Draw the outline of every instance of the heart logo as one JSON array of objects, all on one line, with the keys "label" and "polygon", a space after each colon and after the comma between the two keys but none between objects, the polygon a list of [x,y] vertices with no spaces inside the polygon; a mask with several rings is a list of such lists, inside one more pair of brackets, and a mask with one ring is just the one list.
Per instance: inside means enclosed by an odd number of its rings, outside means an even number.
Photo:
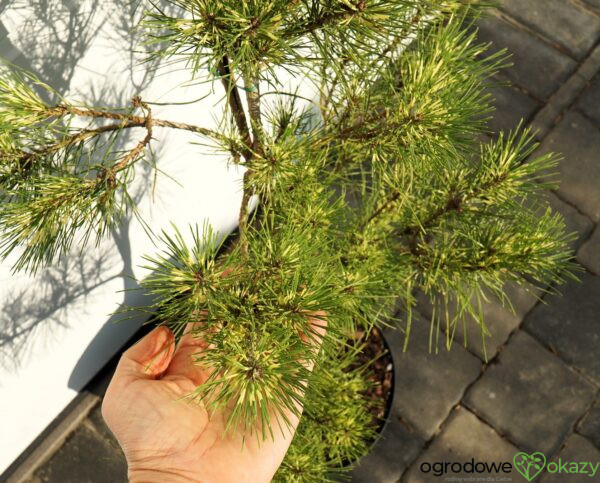
[{"label": "heart logo", "polygon": [[546,458],[544,454],[537,452],[530,455],[523,452],[518,452],[513,459],[514,466],[517,470],[520,473],[529,481],[531,481],[542,471],[546,464]]}]

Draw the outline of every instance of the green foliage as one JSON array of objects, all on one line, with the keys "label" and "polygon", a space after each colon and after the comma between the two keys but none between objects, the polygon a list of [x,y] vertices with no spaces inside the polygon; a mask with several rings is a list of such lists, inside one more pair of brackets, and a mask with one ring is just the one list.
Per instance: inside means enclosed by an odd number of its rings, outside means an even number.
[{"label": "green foliage", "polygon": [[[504,61],[502,53],[482,58],[487,46],[475,44],[475,33],[468,34],[460,28],[461,19],[457,18],[447,25],[433,26],[414,41],[400,57],[377,71],[377,79],[366,77],[359,72],[351,79],[350,88],[337,87],[332,96],[332,112],[343,121],[332,123],[331,138],[335,138],[336,148],[333,162],[345,169],[369,161],[373,163],[372,169],[382,168],[381,176],[388,174],[390,164],[395,165],[392,161],[409,157],[408,163],[416,162],[415,171],[423,169],[422,164],[439,160],[439,167],[449,158],[460,156],[472,148],[474,136],[484,130],[486,115],[491,111],[489,94],[484,94],[483,79],[493,75]],[[404,178],[411,173],[403,173]]]},{"label": "green foliage", "polygon": [[246,2],[207,0],[173,0],[172,4],[179,8],[182,17],[171,16],[157,8],[149,12],[144,24],[151,31],[150,42],[168,43],[169,47],[157,53],[163,56],[182,56],[188,61],[195,72],[204,66],[219,72],[224,68],[223,59],[228,56],[233,69],[243,66],[278,64],[290,61],[295,50],[301,44],[294,44],[284,33],[288,19],[298,2],[268,1],[255,0]]},{"label": "green foliage", "polygon": [[321,1],[317,0],[254,0],[245,2],[208,0],[172,0],[176,13],[166,12],[157,7],[149,11],[144,23],[149,32],[148,43],[164,45],[156,55],[185,59],[195,74],[203,68],[214,70],[218,75],[226,75],[225,66],[246,73],[272,73],[275,66],[291,67],[305,64],[309,61],[326,62],[337,61],[339,57],[351,57],[360,63],[361,56],[373,52],[381,43],[386,42],[411,25],[411,18],[416,14],[425,15],[454,8],[460,2],[425,2],[414,0],[380,0],[376,1],[350,0]]},{"label": "green foliage", "polygon": [[[101,128],[72,128],[64,124],[71,121],[66,107],[47,107],[37,113],[37,124],[20,127],[14,125],[0,133],[0,249],[0,256],[6,257],[18,248],[23,247],[14,268],[18,270],[25,269],[33,272],[52,263],[57,257],[67,254],[75,240],[84,248],[93,234],[96,241],[104,237],[131,205],[126,185],[132,180],[132,173],[125,164],[120,167],[118,163],[129,156],[115,149],[122,130],[120,126],[114,125]],[[98,137],[102,133],[107,133],[103,138]]]},{"label": "green foliage", "polygon": [[369,367],[355,367],[354,351],[339,346],[335,356],[325,357],[312,377],[319,380],[317,385],[312,381],[305,399],[305,407],[303,416],[288,452],[280,468],[273,481],[309,482],[321,482],[343,477],[343,473],[349,471],[354,463],[369,450],[370,445],[375,441],[376,431],[371,410],[375,403],[369,399],[366,393],[370,386],[368,381]]},{"label": "green foliage", "polygon": [[[196,323],[193,334],[205,340],[208,346],[198,357],[198,362],[209,369],[211,375],[208,381],[197,389],[195,396],[203,400],[212,411],[230,407],[228,425],[235,430],[243,429],[253,433],[256,420],[263,435],[271,431],[275,419],[282,427],[288,424],[288,414],[296,414],[310,374],[307,366],[316,362],[315,342],[325,311],[330,325],[326,338],[333,341],[344,327],[342,323],[353,320],[339,301],[346,297],[345,286],[338,280],[340,269],[332,269],[340,262],[333,259],[327,261],[322,240],[315,239],[305,226],[282,225],[274,229],[275,221],[267,217],[260,229],[251,231],[249,243],[250,252],[244,255],[238,245],[228,254],[225,263],[219,263],[217,256],[219,245],[207,228],[201,236],[196,228],[192,231],[193,247],[189,248],[177,229],[174,236],[164,235],[167,250],[157,258],[148,258],[150,274],[140,285],[154,295],[158,318],[171,326],[176,333],[181,333],[189,323]],[[273,415],[272,407],[279,409]]]},{"label": "green foliage", "polygon": [[[148,104],[135,97],[131,107],[115,111],[86,107],[60,98],[50,105],[36,94],[41,89],[48,98],[57,97],[34,76],[6,67],[0,77],[0,251],[4,257],[19,247],[25,248],[15,268],[33,270],[51,263],[76,241],[101,236],[133,207],[127,194],[133,167],[152,143],[153,128],[185,129],[209,139],[245,169],[238,238],[226,250],[211,229],[193,227],[189,236],[176,229],[163,233],[162,252],[146,258],[147,277],[139,285],[154,296],[148,312],[179,335],[188,327],[207,343],[195,361],[208,369],[209,379],[191,395],[213,411],[227,408],[229,429],[265,437],[285,429],[303,401],[306,413],[278,478],[285,481],[326,481],[336,469],[361,457],[374,434],[364,397],[365,379],[343,348],[354,330],[387,323],[395,313],[409,343],[411,315],[420,294],[432,303],[432,350],[442,337],[448,349],[458,325],[469,315],[479,322],[482,338],[491,332],[481,316],[481,305],[490,292],[505,300],[505,283],[551,287],[572,275],[574,267],[563,219],[549,208],[542,194],[555,186],[556,156],[536,157],[532,134],[520,128],[481,144],[492,109],[486,83],[507,62],[504,52],[486,57],[487,46],[478,44],[471,20],[477,9],[452,0],[278,0],[260,1],[172,0],[164,10],[151,3],[141,27],[155,57],[185,61],[193,80],[222,83],[226,111],[218,131],[153,117]],[[301,74],[317,88],[320,99],[303,108],[297,91],[286,91],[287,77]],[[117,144],[123,131],[142,130],[138,144],[125,150]],[[250,199],[257,196],[260,208],[250,214]]]},{"label": "green foliage", "polygon": [[100,238],[114,223],[115,205],[119,204],[115,197],[115,186],[110,182],[102,178],[88,180],[65,174],[59,176],[49,175],[37,178],[25,187],[6,192],[7,199],[0,210],[0,229],[2,233],[0,249],[3,254],[7,254],[17,247],[23,247],[23,251],[14,266],[14,270],[29,269],[33,271],[42,264],[47,263],[56,257],[67,253],[75,240],[76,233],[81,228],[81,241],[84,245],[93,232]]},{"label": "green foliage", "polygon": [[[145,148],[150,139],[152,126],[146,124],[146,118],[134,116],[134,108],[148,109],[137,100],[133,99],[133,108],[117,113],[78,107],[61,98],[35,76],[11,66],[4,66],[0,83],[0,212],[0,257],[5,258],[18,248],[23,247],[14,266],[15,271],[23,269],[35,272],[68,252],[76,239],[84,248],[93,234],[96,241],[101,240],[132,206],[132,202],[126,187],[133,179],[131,165],[143,158]],[[122,151],[119,147],[123,132],[130,128],[146,128],[146,137],[131,150]],[[59,103],[51,105],[38,96],[38,90]],[[91,118],[93,123],[83,124],[81,119]],[[116,121],[107,125],[106,120]]]},{"label": "green foliage", "polygon": [[53,135],[54,130],[58,128],[56,120],[53,115],[53,108],[41,98],[39,94],[43,93],[48,97],[57,97],[50,87],[43,83],[33,75],[23,71],[12,65],[3,63],[0,69],[0,172],[1,188],[14,186],[23,175],[33,169],[38,153],[38,147],[47,143]]},{"label": "green foliage", "polygon": [[192,248],[188,247],[181,233],[176,228],[173,236],[163,232],[163,252],[155,257],[145,256],[146,261],[150,263],[144,267],[150,271],[150,275],[141,281],[143,287],[157,297],[153,307],[157,317],[162,320],[180,322],[181,328],[176,331],[176,335],[182,333],[186,324],[200,317],[201,311],[206,310],[208,300],[216,299],[218,295],[215,288],[217,284],[227,280],[223,275],[229,270],[229,266],[220,266],[215,262],[220,246],[209,227],[205,227],[201,234],[197,227],[191,233],[193,243]]},{"label": "green foliage", "polygon": [[0,68],[0,125],[3,132],[10,131],[15,131],[23,127],[29,127],[46,119],[51,108],[37,93],[34,88],[41,90],[54,97],[58,96],[51,88],[32,75],[4,62]]}]

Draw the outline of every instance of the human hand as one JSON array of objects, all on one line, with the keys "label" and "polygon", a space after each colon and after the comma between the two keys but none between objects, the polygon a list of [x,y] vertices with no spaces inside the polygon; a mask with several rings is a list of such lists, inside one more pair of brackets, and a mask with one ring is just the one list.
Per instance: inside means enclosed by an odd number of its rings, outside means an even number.
[{"label": "human hand", "polygon": [[[219,412],[209,415],[203,404],[183,398],[208,379],[209,372],[193,362],[192,356],[204,348],[202,341],[188,333],[183,336],[176,348],[173,334],[167,327],[158,327],[148,334],[123,354],[105,396],[102,407],[103,417],[124,451],[128,464],[130,482],[136,483],[194,481],[223,483],[232,482],[269,482],[282,461],[289,446],[299,419],[290,413],[286,414],[292,426],[285,434],[276,430],[273,440],[269,438],[259,442],[255,436],[244,435],[240,432],[225,431],[226,414]],[[313,319],[313,326],[321,339],[325,331],[323,320]]]}]

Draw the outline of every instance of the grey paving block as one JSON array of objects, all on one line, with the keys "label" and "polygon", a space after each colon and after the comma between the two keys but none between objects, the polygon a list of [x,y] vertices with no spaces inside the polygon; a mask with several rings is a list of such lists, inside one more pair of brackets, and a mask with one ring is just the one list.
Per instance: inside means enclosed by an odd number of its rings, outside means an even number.
[{"label": "grey paving block", "polygon": [[[591,82],[600,69],[600,43],[598,43],[594,49],[590,53],[586,59],[580,64],[577,71],[577,75],[587,82]],[[600,16],[600,11],[598,13]],[[596,0],[600,2],[600,0]]]},{"label": "grey paving block", "polygon": [[586,89],[590,84],[600,69],[600,44],[598,44],[578,66],[576,72],[568,78],[552,96],[548,103],[537,113],[531,123],[536,132],[537,139],[542,139],[553,128],[555,121],[559,119]]},{"label": "grey paving block", "polygon": [[526,6],[521,0],[501,0],[501,9],[525,25],[541,33],[549,39],[556,42],[565,48],[575,57],[580,60],[585,57],[586,53],[593,47],[600,34],[600,18],[568,1],[562,0],[527,0]]},{"label": "grey paving block", "polygon": [[525,88],[539,99],[547,99],[558,87],[576,69],[576,62],[572,59],[533,36],[495,17],[487,16],[478,21],[479,33],[478,37],[481,42],[492,42],[490,53],[506,48],[511,52],[514,65],[502,71],[512,82]]},{"label": "grey paving block", "polygon": [[452,407],[459,402],[467,386],[479,376],[481,368],[481,361],[455,343],[449,352],[443,347],[439,347],[439,353],[429,352],[429,322],[419,318],[413,321],[410,341],[406,352],[402,352],[403,334],[396,332],[386,336],[394,357],[395,367],[395,390],[406,397],[395,398],[391,412],[393,417],[401,417],[416,429],[416,433],[423,439],[428,439],[446,418]]},{"label": "grey paving block", "polygon": [[438,483],[452,477],[463,478],[479,478],[498,477],[511,477],[511,473],[495,472],[474,473],[462,472],[455,473],[450,471],[442,476],[435,476],[433,468],[427,473],[427,464],[432,465],[436,462],[469,462],[473,457],[474,463],[482,462],[487,463],[512,463],[513,457],[519,450],[504,439],[492,428],[466,409],[459,407],[453,413],[440,433],[431,444],[418,458],[401,481],[409,483]]},{"label": "grey paving block", "polygon": [[123,457],[96,432],[85,425],[80,425],[77,429],[59,450],[36,473],[34,480],[51,483],[112,483],[127,482],[127,466]]},{"label": "grey paving block", "polygon": [[107,426],[101,414],[101,404],[98,404],[90,413],[88,416],[88,420],[96,430],[105,440],[109,444],[119,451],[119,453],[122,454],[120,447],[116,439],[110,430]]},{"label": "grey paving block", "polygon": [[600,221],[600,157],[600,131],[588,120],[574,111],[569,111],[555,128],[546,137],[535,155],[540,155],[550,152],[562,153],[564,158],[560,162],[558,168],[560,183],[558,191],[561,197],[577,207],[595,222]]},{"label": "grey paving block", "polygon": [[493,113],[493,117],[489,123],[489,128],[494,132],[514,130],[518,125],[521,120],[528,122],[536,111],[541,108],[541,103],[513,87],[507,86],[492,86],[487,90],[494,98],[493,106],[496,108]]},{"label": "grey paving block", "polygon": [[600,13],[600,0],[583,0],[584,4],[586,4],[595,9]]},{"label": "grey paving block", "polygon": [[577,255],[577,260],[588,269],[598,275],[600,275],[600,224],[594,231],[590,239],[585,242],[581,247]]},{"label": "grey paving block", "polygon": [[[455,331],[455,339],[458,344],[467,347],[469,351],[485,361],[492,359],[514,330],[519,326],[525,315],[538,301],[541,294],[540,290],[528,284],[520,285],[511,282],[506,284],[504,288],[507,299],[503,301],[491,294],[487,294],[487,301],[483,302],[481,307],[484,323],[488,331],[483,337],[480,324],[471,315],[466,315],[457,325]],[[419,300],[419,311],[430,318],[432,311],[430,305],[420,295]],[[457,313],[454,305],[449,308],[449,313],[453,316]]]},{"label": "grey paving block", "polygon": [[[600,451],[588,440],[576,434],[572,434],[567,440],[564,446],[555,458],[547,462],[539,482],[542,483],[563,483],[567,481],[570,483],[586,483],[600,480],[600,467],[595,465],[600,462]],[[587,463],[584,467],[580,462],[592,463],[595,468],[591,468]],[[579,473],[580,470],[587,473]],[[574,467],[572,463],[577,463]]]},{"label": "grey paving block", "polygon": [[484,322],[489,333],[485,339],[485,352],[481,334],[480,326],[470,317],[464,327],[457,327],[457,341],[461,343],[465,342],[465,326],[467,335],[466,340],[468,349],[483,360],[489,360],[495,356],[500,348],[506,341],[511,333],[519,326],[527,312],[532,309],[539,299],[541,291],[530,285],[518,285],[514,283],[507,283],[504,288],[507,299],[503,301],[492,295],[488,296],[488,302],[483,305]]},{"label": "grey paving block", "polygon": [[360,463],[352,472],[350,480],[354,483],[395,483],[405,471],[409,465],[418,455],[424,445],[424,441],[417,436],[398,419],[394,418],[389,421],[381,436],[370,453],[362,459]]},{"label": "grey paving block", "polygon": [[573,250],[577,249],[589,235],[594,228],[594,224],[589,217],[585,216],[572,206],[566,203],[553,193],[546,193],[546,198],[552,210],[561,214],[564,218],[566,231],[568,233],[577,233],[577,238],[572,241],[571,246]]},{"label": "grey paving block", "polygon": [[581,277],[581,282],[571,281],[558,288],[562,295],[552,295],[547,297],[547,304],[539,304],[525,320],[525,329],[554,351],[564,360],[581,371],[600,385],[600,359],[599,355],[600,339],[600,277],[585,273]]},{"label": "grey paving block", "polygon": [[598,399],[594,405],[579,423],[576,431],[589,439],[600,449],[600,399]]},{"label": "grey paving block", "polygon": [[577,108],[584,112],[587,116],[594,120],[596,123],[600,124],[600,72],[592,80],[590,84],[581,95],[576,104]]},{"label": "grey paving block", "polygon": [[558,448],[575,423],[592,401],[595,391],[592,386],[573,372],[557,357],[553,355],[526,333],[518,331],[499,355],[498,363],[491,365],[484,374],[471,388],[464,398],[464,403],[493,427],[503,434],[525,451],[539,451],[550,454]]}]

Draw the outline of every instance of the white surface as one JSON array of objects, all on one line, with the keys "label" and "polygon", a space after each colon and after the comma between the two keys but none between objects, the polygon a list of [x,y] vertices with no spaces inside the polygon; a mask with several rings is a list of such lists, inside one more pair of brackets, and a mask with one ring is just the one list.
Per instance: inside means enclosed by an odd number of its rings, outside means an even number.
[{"label": "white surface", "polygon": [[[141,304],[144,296],[139,292],[121,292],[134,285],[128,275],[143,276],[139,268],[142,254],[155,253],[156,248],[137,220],[131,219],[97,250],[92,246],[34,277],[10,274],[12,259],[0,263],[0,333],[34,327],[19,343],[0,347],[0,437],[0,474],[74,397],[76,393],[136,330],[141,320],[115,324],[110,315],[126,300],[129,305]],[[8,31],[8,39],[2,39],[0,24],[0,55],[32,68],[42,79],[55,86],[68,97],[86,100],[101,99],[101,105],[125,106],[136,91],[130,87],[131,63],[126,40],[114,29],[127,19],[126,7],[113,6],[111,1],[53,1],[36,3],[50,5],[45,12],[34,11],[27,0],[17,0],[1,14],[0,19]],[[189,222],[202,224],[207,219],[217,231],[226,233],[236,225],[241,194],[240,186],[241,172],[227,165],[225,160],[208,152],[207,148],[189,143],[200,139],[188,133],[156,128],[154,145],[159,168],[169,176],[159,173],[154,200],[148,184],[149,169],[140,169],[137,175],[140,212],[156,234],[173,222],[185,230]],[[161,74],[145,86],[141,94],[144,99],[154,101],[183,101],[209,95],[202,103],[184,106],[154,107],[154,115],[209,127],[222,110],[220,84],[214,84],[216,93],[210,96],[211,84],[182,87],[182,83],[189,81],[188,73],[179,65],[176,70]],[[132,130],[131,144],[145,136],[143,130]],[[81,24],[90,23],[76,31],[68,19]],[[138,71],[132,78],[143,84]],[[51,15],[58,15],[60,21],[52,20]],[[48,28],[52,23],[58,35]],[[123,6],[129,2],[114,2]]]}]

